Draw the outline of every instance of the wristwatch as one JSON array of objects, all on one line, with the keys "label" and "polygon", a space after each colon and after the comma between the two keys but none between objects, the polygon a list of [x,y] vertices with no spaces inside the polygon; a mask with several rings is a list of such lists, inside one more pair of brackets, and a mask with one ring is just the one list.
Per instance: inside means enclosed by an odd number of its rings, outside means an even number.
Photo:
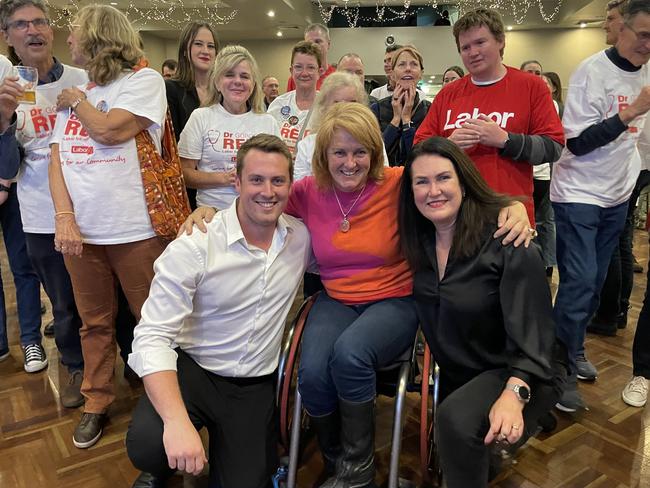
[{"label": "wristwatch", "polygon": [[531,396],[530,389],[525,386],[517,384],[510,384],[512,383],[506,385],[505,389],[513,391],[517,396],[520,401],[524,403],[529,403]]},{"label": "wristwatch", "polygon": [[506,136],[505,140],[503,144],[503,148],[501,149],[505,149],[506,145],[510,142],[509,132],[506,131]]},{"label": "wristwatch", "polygon": [[9,187],[5,185],[0,183],[0,192],[10,192],[10,187]]}]

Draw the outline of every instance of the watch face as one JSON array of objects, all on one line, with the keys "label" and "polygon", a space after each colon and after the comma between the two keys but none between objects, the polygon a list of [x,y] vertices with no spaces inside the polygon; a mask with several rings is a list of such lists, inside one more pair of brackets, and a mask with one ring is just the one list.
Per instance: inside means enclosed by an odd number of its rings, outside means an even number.
[{"label": "watch face", "polygon": [[517,393],[522,400],[527,401],[528,401],[530,397],[530,393],[529,389],[524,386],[520,386]]}]

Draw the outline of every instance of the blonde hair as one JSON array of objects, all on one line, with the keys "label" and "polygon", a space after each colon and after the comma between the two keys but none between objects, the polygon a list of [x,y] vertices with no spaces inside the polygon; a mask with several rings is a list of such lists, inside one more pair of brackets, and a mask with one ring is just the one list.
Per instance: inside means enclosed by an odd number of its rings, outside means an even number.
[{"label": "blonde hair", "polygon": [[411,54],[414,58],[418,60],[420,68],[423,72],[424,69],[423,58],[420,52],[415,47],[411,45],[406,45],[408,46],[404,46],[396,51],[392,58],[392,69],[394,70],[399,58],[403,53],[407,53]]},{"label": "blonde hair", "polygon": [[123,72],[130,71],[139,64],[144,55],[141,38],[132,26],[125,14],[111,6],[95,4],[83,7],[76,15],[72,23],[78,25],[75,33],[80,51],[88,60],[85,67],[88,72],[89,79],[99,85],[106,85],[117,79]]},{"label": "blonde hair", "polygon": [[312,164],[313,173],[319,188],[332,188],[333,180],[329,170],[328,159],[328,150],[336,130],[344,130],[370,152],[370,165],[368,178],[374,181],[380,181],[384,178],[383,153],[383,141],[379,125],[375,116],[367,106],[354,102],[342,102],[334,105],[327,111],[322,120],[316,138],[316,142]]},{"label": "blonde hair", "polygon": [[246,61],[250,65],[252,80],[254,85],[252,93],[247,102],[248,108],[255,113],[265,113],[264,102],[264,96],[262,90],[258,66],[254,58],[248,50],[242,46],[238,45],[230,45],[223,48],[218,54],[210,72],[208,88],[208,99],[203,106],[209,106],[223,102],[223,96],[217,87],[217,83],[227,72],[232,70],[242,62]]},{"label": "blonde hair", "polygon": [[339,89],[349,87],[353,88],[355,92],[356,102],[366,105],[368,104],[368,97],[358,77],[345,72],[335,72],[328,76],[323,83],[320,90],[317,94],[314,103],[313,113],[309,125],[310,132],[316,132],[322,118],[329,107],[326,106],[329,95]]}]

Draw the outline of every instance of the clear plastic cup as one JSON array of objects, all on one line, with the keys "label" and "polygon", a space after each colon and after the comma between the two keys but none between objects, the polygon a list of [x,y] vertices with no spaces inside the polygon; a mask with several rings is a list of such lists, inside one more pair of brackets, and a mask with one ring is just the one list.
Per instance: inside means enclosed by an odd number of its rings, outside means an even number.
[{"label": "clear plastic cup", "polygon": [[18,77],[18,82],[24,90],[24,95],[18,98],[18,103],[32,104],[36,104],[36,94],[35,89],[38,84],[38,73],[37,68],[25,66],[14,66],[14,75]]}]

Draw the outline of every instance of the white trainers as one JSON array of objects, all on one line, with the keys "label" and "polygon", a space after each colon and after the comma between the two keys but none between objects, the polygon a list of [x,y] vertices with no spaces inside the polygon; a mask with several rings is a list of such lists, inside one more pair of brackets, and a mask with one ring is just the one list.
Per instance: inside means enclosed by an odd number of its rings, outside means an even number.
[{"label": "white trainers", "polygon": [[642,407],[646,404],[648,392],[648,383],[645,377],[641,376],[634,376],[622,391],[622,398],[624,402],[633,407]]},{"label": "white trainers", "polygon": [[31,373],[40,371],[47,367],[48,361],[44,350],[41,344],[33,343],[34,344],[29,344],[23,347],[24,355],[24,368],[26,372]]}]

